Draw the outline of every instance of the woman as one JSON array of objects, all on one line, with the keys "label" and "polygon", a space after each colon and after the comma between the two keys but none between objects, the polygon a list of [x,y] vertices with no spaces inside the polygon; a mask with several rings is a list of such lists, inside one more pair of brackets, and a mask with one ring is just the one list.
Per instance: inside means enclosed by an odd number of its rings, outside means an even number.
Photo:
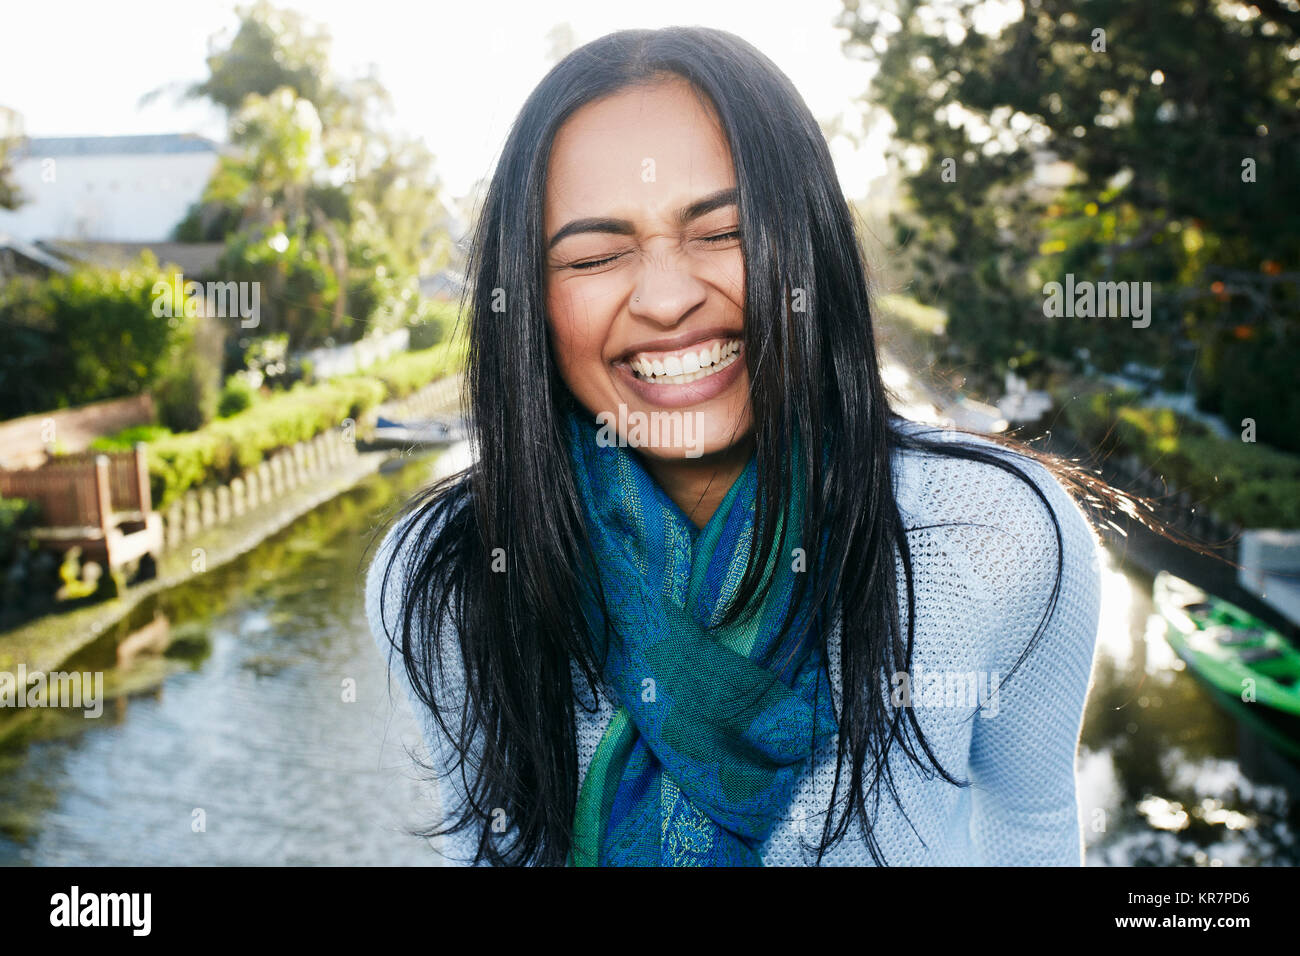
[{"label": "woman", "polygon": [[879,373],[864,266],[825,142],[813,117],[784,74],[742,39],[713,29],[616,32],[573,52],[541,81],[512,127],[471,244],[466,389],[478,457],[472,468],[432,487],[387,536],[368,573],[367,614],[422,718],[445,815],[444,851],[453,863],[610,865],[1079,864],[1082,856],[1073,766],[1099,615],[1097,540],[1058,478],[1069,470],[1012,444],[925,428],[893,414]]}]

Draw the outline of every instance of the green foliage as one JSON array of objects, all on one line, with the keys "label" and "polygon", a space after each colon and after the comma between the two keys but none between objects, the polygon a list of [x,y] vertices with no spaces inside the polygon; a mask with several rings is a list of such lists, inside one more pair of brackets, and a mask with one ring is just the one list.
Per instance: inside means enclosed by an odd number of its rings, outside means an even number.
[{"label": "green foliage", "polygon": [[216,402],[211,390],[206,386],[199,362],[190,356],[171,369],[155,386],[154,397],[159,418],[165,427],[175,431],[192,431],[200,428],[211,420],[216,410]]},{"label": "green foliage", "polygon": [[239,9],[240,23],[238,30],[225,47],[215,49],[208,58],[209,77],[191,90],[192,95],[206,97],[229,112],[235,112],[250,94],[267,95],[280,87],[288,87],[309,100],[318,100],[327,92],[322,82],[327,74],[329,38],[325,30],[314,28],[299,14],[260,2]]},{"label": "green foliage", "polygon": [[445,302],[430,300],[422,300],[411,326],[410,349],[415,350],[430,348],[451,338],[456,329],[458,314],[458,304],[454,302]]},{"label": "green foliage", "polygon": [[372,74],[345,81],[330,71],[328,35],[294,12],[261,2],[239,9],[240,25],[234,34],[214,39],[207,80],[191,88],[191,95],[205,97],[226,111],[234,153],[221,158],[201,201],[178,227],[177,236],[225,240],[227,247],[222,276],[261,284],[262,329],[287,335],[292,351],[355,341],[370,333],[394,329],[415,322],[418,276],[445,266],[452,252],[432,156],[420,141],[395,138],[381,119],[389,96]]},{"label": "green foliage", "polygon": [[215,417],[220,393],[223,331],[217,320],[199,316],[185,327],[186,332],[173,340],[168,364],[154,385],[153,395],[160,423],[174,431],[192,431],[204,426]]},{"label": "green foliage", "polygon": [[288,349],[288,333],[276,333],[228,340],[226,351],[227,355],[226,368],[233,373],[241,373],[250,380],[250,384],[258,386],[265,384],[271,387],[293,383],[288,381],[290,360]]},{"label": "green foliage", "polygon": [[362,413],[378,404],[385,396],[384,385],[373,379],[354,378],[313,386],[301,385],[273,396],[240,413],[195,432],[165,438],[148,446],[152,492],[162,507],[189,489],[211,481],[224,482],[261,462],[268,454],[342,424],[346,418],[356,420]]},{"label": "green foliage", "polygon": [[256,391],[248,381],[246,377],[241,375],[232,375],[227,378],[221,394],[217,409],[218,418],[228,418],[249,408],[253,403],[256,396]]},{"label": "green foliage", "polygon": [[27,530],[40,524],[41,512],[38,503],[14,498],[0,498],[0,628],[6,628],[35,610],[49,605],[52,601],[57,579],[54,572],[57,562],[54,556],[37,548],[23,536]]},{"label": "green foliage", "polygon": [[[1288,381],[1300,355],[1300,224],[1293,211],[1300,206],[1300,131],[1294,121],[1300,78],[1293,56],[1300,37],[1300,20],[1277,4],[1203,5],[1174,0],[1129,4],[1103,0],[1039,0],[1005,12],[1010,22],[995,25],[992,5],[962,0],[938,8],[927,0],[885,0],[867,5],[848,1],[841,22],[851,33],[850,47],[879,66],[868,98],[894,120],[897,142],[893,158],[903,176],[907,206],[893,222],[909,293],[949,312],[948,334],[967,358],[1000,374],[1014,356],[1048,355],[1114,372],[1129,362],[1165,367],[1168,385],[1192,379],[1199,406],[1234,420],[1254,417],[1262,440],[1300,452],[1300,406]],[[1151,282],[1153,304],[1148,328],[1134,328],[1128,319],[1048,318],[1043,311],[1043,286],[1068,274],[1081,281]],[[1034,176],[1045,169],[1067,174],[1056,184]]]},{"label": "green foliage", "polygon": [[191,433],[167,435],[149,444],[149,464],[154,501],[162,508],[190,489],[207,483],[228,481],[243,471],[255,466],[276,450],[310,438],[349,419],[357,423],[365,413],[386,399],[400,397],[456,371],[464,361],[464,339],[420,352],[408,352],[374,365],[363,374],[347,376],[314,386],[303,383],[255,402],[252,406]]},{"label": "green foliage", "polygon": [[93,440],[90,445],[90,450],[106,453],[114,453],[132,450],[137,443],[151,443],[171,435],[172,431],[165,426],[151,424],[133,426],[109,436],[101,436]]},{"label": "green foliage", "polygon": [[39,516],[39,508],[36,503],[22,499],[0,497],[0,567],[7,567],[18,545],[22,531],[37,524]]},{"label": "green foliage", "polygon": [[453,373],[464,363],[464,342],[448,343],[425,350],[407,352],[370,367],[360,377],[375,379],[383,384],[390,397],[402,397],[424,386]]},{"label": "green foliage", "polygon": [[[15,137],[0,137],[0,209],[11,210],[16,209],[29,200],[22,194],[13,181],[13,171],[10,155],[15,145],[20,141]],[[3,110],[0,110],[0,119],[4,119]]]},{"label": "green foliage", "polygon": [[288,346],[296,350],[318,344],[334,330],[341,335],[352,331],[350,321],[335,329],[335,307],[339,302],[340,289],[337,278],[328,265],[331,254],[327,237],[301,227],[295,230],[279,221],[265,227],[252,227],[229,237],[220,268],[222,275],[241,282],[260,283],[260,314],[259,335],[283,335]]},{"label": "green foliage", "polygon": [[167,373],[179,343],[193,335],[191,319],[156,314],[154,286],[165,277],[156,260],[146,252],[132,267],[116,270],[82,267],[66,275],[55,274],[44,280],[25,277],[15,278],[0,286],[0,419],[146,392]]},{"label": "green foliage", "polygon": [[1121,455],[1131,453],[1181,491],[1188,492],[1221,518],[1248,527],[1300,528],[1300,457],[1257,443],[1219,437],[1197,422],[1188,419],[1167,408],[1137,407],[1138,393],[1126,390],[1107,392],[1101,389],[1078,392],[1075,388],[1054,392],[1067,426],[1092,447]]},{"label": "green foliage", "polygon": [[446,329],[442,324],[436,321],[427,321],[412,326],[410,330],[410,348],[415,349],[427,349],[439,344],[445,339]]}]

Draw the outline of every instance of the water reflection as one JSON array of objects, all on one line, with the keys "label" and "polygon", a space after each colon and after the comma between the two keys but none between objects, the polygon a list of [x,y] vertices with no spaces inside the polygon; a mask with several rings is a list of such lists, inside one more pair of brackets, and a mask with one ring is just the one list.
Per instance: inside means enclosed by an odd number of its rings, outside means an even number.
[{"label": "water reflection", "polygon": [[405,748],[419,749],[419,739],[403,701],[393,717],[385,673],[368,632],[358,588],[369,534],[384,509],[427,480],[428,462],[370,480],[300,520],[244,557],[144,603],[126,622],[69,661],[64,670],[103,670],[108,704],[97,721],[55,710],[31,711],[0,731],[0,864],[427,864],[437,861],[425,843],[406,833],[436,810],[416,776]]},{"label": "water reflection", "polygon": [[1118,567],[1108,552],[1103,561],[1102,617],[1092,691],[1088,701],[1079,755],[1079,793],[1089,865],[1295,865],[1300,859],[1297,843],[1296,770],[1218,707],[1164,640],[1165,626],[1151,599],[1151,579],[1139,572]]}]

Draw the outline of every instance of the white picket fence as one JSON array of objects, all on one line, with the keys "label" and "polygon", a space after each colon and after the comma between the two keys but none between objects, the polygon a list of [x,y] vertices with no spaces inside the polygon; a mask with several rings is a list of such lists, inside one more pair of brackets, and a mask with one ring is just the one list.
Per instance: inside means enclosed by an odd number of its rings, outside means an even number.
[{"label": "white picket fence", "polygon": [[[329,477],[358,455],[355,430],[336,428],[278,452],[226,484],[190,490],[162,512],[164,527],[164,547],[169,550],[207,529],[220,526],[311,482]],[[461,377],[455,374],[428,384],[405,398],[388,402],[374,411],[387,416],[415,416],[445,411],[458,405]]]},{"label": "white picket fence", "polygon": [[331,474],[358,455],[354,437],[340,429],[332,429],[282,450],[223,485],[190,490],[163,511],[164,547],[171,550],[205,530],[223,525],[261,506],[268,505],[283,496],[321,477]]}]

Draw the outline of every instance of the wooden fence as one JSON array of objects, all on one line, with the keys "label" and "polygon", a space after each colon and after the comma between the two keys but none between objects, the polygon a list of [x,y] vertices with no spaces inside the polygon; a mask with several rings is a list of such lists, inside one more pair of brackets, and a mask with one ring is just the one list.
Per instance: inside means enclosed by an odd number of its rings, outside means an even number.
[{"label": "wooden fence", "polygon": [[85,453],[55,459],[40,468],[22,471],[0,471],[0,495],[36,501],[42,509],[41,528],[32,534],[44,544],[64,550],[79,544],[87,557],[115,567],[149,552],[156,557],[207,529],[220,526],[332,472],[358,454],[352,434],[336,428],[282,450],[223,485],[192,489],[160,513],[152,511],[145,445],[131,452],[112,455]]},{"label": "wooden fence", "polygon": [[157,556],[162,546],[162,528],[160,518],[152,512],[145,445],[137,445],[133,451],[113,454],[84,453],[52,459],[37,469],[0,470],[0,495],[34,501],[40,509],[39,526],[30,535],[46,547],[62,552],[80,546],[85,557],[115,569],[149,554]]}]

